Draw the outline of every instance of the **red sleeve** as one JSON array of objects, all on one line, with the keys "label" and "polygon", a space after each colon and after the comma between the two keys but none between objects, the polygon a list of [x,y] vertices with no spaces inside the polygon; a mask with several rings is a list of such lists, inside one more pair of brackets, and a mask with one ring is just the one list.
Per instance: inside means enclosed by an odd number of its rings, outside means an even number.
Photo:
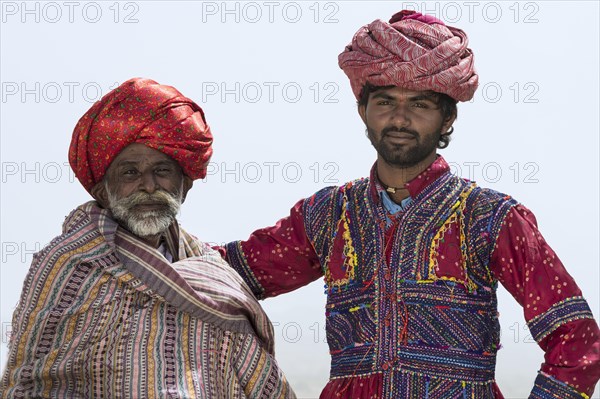
[{"label": "red sleeve", "polygon": [[542,392],[559,392],[566,398],[576,397],[582,399],[581,393],[591,395],[600,376],[600,332],[591,312],[580,290],[559,259],[538,231],[535,217],[526,207],[519,205],[510,210],[501,228],[495,249],[491,258],[490,269],[493,274],[523,307],[526,321],[533,336],[545,353],[545,359],[530,398],[545,397]]},{"label": "red sleeve", "polygon": [[230,264],[243,278],[258,298],[272,297],[295,289],[305,285],[317,279],[322,276],[322,270],[316,253],[306,234],[304,222],[303,209],[304,200],[300,200],[291,210],[289,216],[278,221],[274,226],[260,229],[252,233],[248,240],[231,242],[225,246],[226,259]]}]

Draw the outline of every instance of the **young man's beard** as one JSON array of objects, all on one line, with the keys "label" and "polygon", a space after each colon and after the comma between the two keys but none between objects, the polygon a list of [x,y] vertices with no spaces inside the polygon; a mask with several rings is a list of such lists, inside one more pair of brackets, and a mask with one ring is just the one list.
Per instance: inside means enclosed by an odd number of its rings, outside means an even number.
[{"label": "young man's beard", "polygon": [[[442,132],[442,126],[436,134],[430,135],[426,137],[411,129],[390,127],[384,128],[380,134],[376,135],[374,130],[367,125],[368,137],[379,155],[388,164],[400,168],[406,168],[414,166],[418,164],[429,156],[432,152],[436,151]],[[393,131],[395,131],[412,134],[415,138],[415,144],[409,147],[403,146],[396,146],[384,140],[386,134]]]},{"label": "young man's beard", "polygon": [[[110,191],[107,186],[109,206],[115,220],[121,224],[134,234],[140,237],[146,237],[164,233],[175,220],[181,206],[182,198],[180,193],[176,193],[172,195],[162,190],[158,190],[151,194],[141,192],[137,192],[126,197],[117,200],[115,194]],[[137,205],[148,203],[161,204],[161,209],[145,210],[147,211],[135,209]]]}]

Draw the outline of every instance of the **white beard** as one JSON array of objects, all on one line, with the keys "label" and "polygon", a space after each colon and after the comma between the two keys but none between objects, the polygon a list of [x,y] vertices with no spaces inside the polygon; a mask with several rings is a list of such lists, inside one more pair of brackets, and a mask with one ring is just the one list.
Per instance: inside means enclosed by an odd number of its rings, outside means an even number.
[{"label": "white beard", "polygon": [[[182,196],[180,192],[172,195],[162,190],[158,190],[152,194],[138,192],[117,200],[115,195],[105,185],[108,195],[109,207],[116,221],[123,225],[134,234],[140,237],[154,236],[165,232],[172,223],[176,220],[176,216],[179,212],[182,200]],[[164,203],[164,208],[159,210],[141,211],[135,209],[135,206],[148,201],[159,202]]]}]

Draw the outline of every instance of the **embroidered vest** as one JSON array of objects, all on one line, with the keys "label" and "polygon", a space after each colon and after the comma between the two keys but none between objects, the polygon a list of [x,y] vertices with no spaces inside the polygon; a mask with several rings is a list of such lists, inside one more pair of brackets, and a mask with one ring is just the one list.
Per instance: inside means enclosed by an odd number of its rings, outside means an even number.
[{"label": "embroidered vest", "polygon": [[495,289],[497,285],[487,266],[503,220],[509,210],[517,202],[509,197],[446,173],[416,196],[400,218],[395,233],[386,243],[393,246],[388,263],[385,254],[385,216],[383,208],[371,195],[369,179],[356,180],[341,187],[329,187],[320,191],[304,203],[306,231],[320,259],[325,277],[327,298],[326,319],[327,339],[332,358],[331,378],[337,378],[398,371],[407,379],[434,378],[484,386],[487,393],[494,379],[495,362],[500,336]]}]

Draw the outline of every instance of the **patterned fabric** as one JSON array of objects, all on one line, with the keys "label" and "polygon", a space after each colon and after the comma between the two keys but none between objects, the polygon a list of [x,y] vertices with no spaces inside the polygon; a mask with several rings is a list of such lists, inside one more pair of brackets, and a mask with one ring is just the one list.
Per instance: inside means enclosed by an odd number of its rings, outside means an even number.
[{"label": "patterned fabric", "polygon": [[8,361],[0,387],[0,397],[13,398],[33,397],[57,398],[295,398],[273,356],[273,329],[266,315],[245,284],[217,253],[173,224],[166,236],[166,245],[178,261],[171,264],[160,253],[118,226],[107,211],[90,202],[79,207],[65,221],[62,234],[36,255],[25,282],[19,305],[14,314]]},{"label": "patterned fabric", "polygon": [[186,175],[193,179],[205,178],[207,165],[212,154],[212,135],[201,108],[174,88],[170,86],[161,85],[150,79],[133,78],[125,82],[94,104],[79,121],[74,130],[69,151],[69,162],[75,174],[88,192],[101,180],[112,161],[127,145],[134,143],[140,143],[164,153],[177,161]]},{"label": "patterned fabric", "polygon": [[339,65],[349,78],[354,95],[359,99],[363,87],[367,82],[376,86],[398,86],[413,90],[430,90],[446,94],[458,101],[467,101],[472,98],[478,85],[478,77],[474,69],[473,53],[468,47],[468,38],[462,30],[445,25],[435,18],[405,10],[393,16],[389,23],[377,20],[358,29],[351,42],[339,56]]},{"label": "patterned fabric", "polygon": [[[501,282],[523,307],[526,318],[546,355],[536,387],[560,394],[563,390],[582,397],[591,394],[600,375],[600,331],[578,288],[538,231],[532,213],[510,197],[451,175],[447,164],[441,156],[430,167],[406,185],[412,201],[389,225],[377,189],[375,166],[369,178],[325,189],[293,206],[290,216],[279,221],[275,226],[255,231],[247,241],[229,243],[226,248],[227,259],[259,297],[268,297],[290,291],[323,276],[325,280],[327,340],[331,356],[331,379],[321,394],[322,399],[339,398],[503,398],[494,377],[500,336],[496,297],[497,282]],[[547,376],[554,378],[560,384],[550,383]]]},{"label": "patterned fabric", "polygon": [[589,314],[590,310],[587,303],[583,297],[571,297],[555,304],[549,309],[528,321],[528,325],[533,337],[536,341],[540,341],[549,335],[558,327],[568,322],[578,318],[585,317]]},{"label": "patterned fabric", "polygon": [[536,379],[535,384],[529,399],[589,399],[589,396],[573,391],[573,389],[563,382],[556,379],[544,373],[540,373]]},{"label": "patterned fabric", "polygon": [[[497,236],[501,221],[514,203],[512,199],[485,191],[447,173],[436,180],[415,197],[404,213],[389,244],[399,249],[391,252],[389,260],[385,259],[386,240],[368,220],[383,220],[385,216],[372,200],[370,179],[359,180],[337,190],[325,189],[315,195],[313,204],[305,203],[305,219],[306,231],[325,270],[325,282],[327,286],[327,340],[332,358],[331,379],[381,373],[381,398],[400,397],[410,391],[414,398],[425,386],[421,375],[425,370],[428,378],[434,380],[436,398],[445,398],[455,392],[484,397],[493,390],[495,358],[500,336],[494,283],[483,260],[489,258],[491,243],[478,232],[485,232],[493,239]],[[320,203],[333,205],[341,211],[332,215],[332,221],[349,220],[347,227],[336,221],[332,230],[323,230],[323,218],[329,217]],[[438,257],[442,241],[457,244],[453,259]],[[349,265],[343,258],[351,246],[358,257],[356,266]]]},{"label": "patterned fabric", "polygon": [[388,23],[392,24],[402,20],[414,19],[428,24],[436,24],[445,25],[444,22],[434,17],[434,16],[422,14],[412,10],[403,10],[393,15],[390,19]]}]

